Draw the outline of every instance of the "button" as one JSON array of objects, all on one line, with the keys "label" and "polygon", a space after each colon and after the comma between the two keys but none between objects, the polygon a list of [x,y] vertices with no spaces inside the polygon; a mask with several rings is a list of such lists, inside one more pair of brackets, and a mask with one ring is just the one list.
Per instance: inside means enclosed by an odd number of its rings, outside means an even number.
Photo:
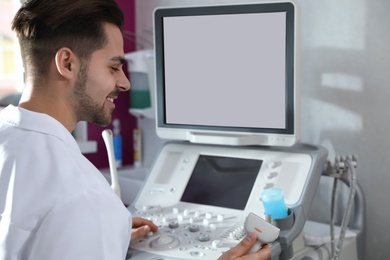
[{"label": "button", "polygon": [[200,229],[198,225],[194,224],[192,225],[190,225],[189,228],[190,232],[196,232],[200,230],[198,229]]},{"label": "button", "polygon": [[178,221],[173,221],[169,222],[169,226],[168,224],[169,228],[174,229],[179,227],[179,225]]},{"label": "button", "polygon": [[177,217],[178,221],[181,222],[185,219],[184,218],[183,215],[179,214]]},{"label": "button", "polygon": [[267,178],[270,179],[274,178],[278,176],[278,172],[274,172],[276,171],[267,173]]},{"label": "button", "polygon": [[220,246],[220,240],[216,240],[212,241],[211,247],[215,249],[218,248],[219,244]]},{"label": "button", "polygon": [[268,189],[274,187],[274,184],[272,183],[266,183],[265,185],[264,183],[263,189]]},{"label": "button", "polygon": [[275,168],[275,162],[269,162],[267,165],[268,168],[270,169]]},{"label": "button", "polygon": [[205,254],[203,252],[195,251],[191,251],[190,254],[192,257],[203,257]]},{"label": "button", "polygon": [[282,162],[278,161],[271,161],[273,162],[269,162],[267,165],[268,168],[270,169],[274,169],[282,165]]},{"label": "button", "polygon": [[210,236],[206,233],[200,233],[198,236],[199,241],[204,242],[206,242],[210,240]]}]

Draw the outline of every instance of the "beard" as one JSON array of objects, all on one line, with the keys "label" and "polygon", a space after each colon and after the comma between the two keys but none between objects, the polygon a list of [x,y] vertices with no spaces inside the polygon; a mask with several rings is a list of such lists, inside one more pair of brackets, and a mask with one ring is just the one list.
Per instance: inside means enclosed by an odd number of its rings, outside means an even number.
[{"label": "beard", "polygon": [[91,99],[86,93],[86,83],[88,78],[87,75],[87,66],[82,65],[79,72],[77,81],[76,81],[73,94],[75,99],[76,115],[78,121],[85,121],[96,124],[102,126],[106,126],[110,124],[112,120],[112,114],[113,110],[108,112],[105,110],[104,103],[100,104]]}]

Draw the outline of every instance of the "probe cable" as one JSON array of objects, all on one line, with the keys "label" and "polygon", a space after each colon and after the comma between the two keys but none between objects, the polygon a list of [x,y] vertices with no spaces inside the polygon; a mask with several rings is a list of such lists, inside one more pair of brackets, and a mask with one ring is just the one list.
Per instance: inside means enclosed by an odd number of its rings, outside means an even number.
[{"label": "probe cable", "polygon": [[344,162],[351,173],[349,174],[350,178],[349,182],[350,192],[346,211],[344,215],[342,220],[340,234],[338,243],[336,247],[335,246],[334,228],[335,224],[335,201],[337,184],[338,178],[334,179],[332,194],[331,219],[331,244],[332,260],[338,260],[340,255],[340,251],[344,240],[347,229],[349,223],[353,205],[357,182],[356,179],[356,172],[354,168],[353,162],[347,158]]}]

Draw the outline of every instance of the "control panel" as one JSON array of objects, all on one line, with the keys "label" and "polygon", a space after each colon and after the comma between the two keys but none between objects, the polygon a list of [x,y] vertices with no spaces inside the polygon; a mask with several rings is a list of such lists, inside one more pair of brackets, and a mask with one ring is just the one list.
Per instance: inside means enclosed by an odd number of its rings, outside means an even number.
[{"label": "control panel", "polygon": [[[152,220],[160,229],[155,233],[151,233],[147,236],[131,242],[131,248],[140,251],[148,252],[164,256],[157,259],[217,259],[221,254],[237,244],[246,234],[243,224],[245,219],[239,214],[226,214],[226,212],[211,211],[211,208],[200,208],[192,206],[186,203],[180,203],[174,207],[169,207],[163,208],[158,206],[146,207],[135,212],[134,215]],[[129,259],[147,259],[155,259],[147,254],[134,251]]]},{"label": "control panel", "polygon": [[314,191],[321,173],[323,162],[327,154],[315,148],[304,146],[300,148],[266,148],[199,145],[183,143],[168,143],[162,149],[136,200],[129,209],[133,215],[152,220],[159,227],[158,231],[132,242],[126,259],[139,260],[215,259],[241,241],[246,234],[244,227],[245,220],[251,212],[264,219],[265,218],[261,195],[264,190],[273,187],[282,189],[287,208],[293,208],[308,203],[308,199]]}]

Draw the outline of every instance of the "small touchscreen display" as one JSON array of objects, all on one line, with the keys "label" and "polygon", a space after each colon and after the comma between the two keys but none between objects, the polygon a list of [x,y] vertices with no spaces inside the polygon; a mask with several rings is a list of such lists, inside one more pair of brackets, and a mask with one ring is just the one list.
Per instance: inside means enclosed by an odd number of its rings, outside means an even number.
[{"label": "small touchscreen display", "polygon": [[180,201],[184,202],[228,208],[242,210],[244,210],[249,197],[262,164],[262,160],[249,159],[200,155]]}]

